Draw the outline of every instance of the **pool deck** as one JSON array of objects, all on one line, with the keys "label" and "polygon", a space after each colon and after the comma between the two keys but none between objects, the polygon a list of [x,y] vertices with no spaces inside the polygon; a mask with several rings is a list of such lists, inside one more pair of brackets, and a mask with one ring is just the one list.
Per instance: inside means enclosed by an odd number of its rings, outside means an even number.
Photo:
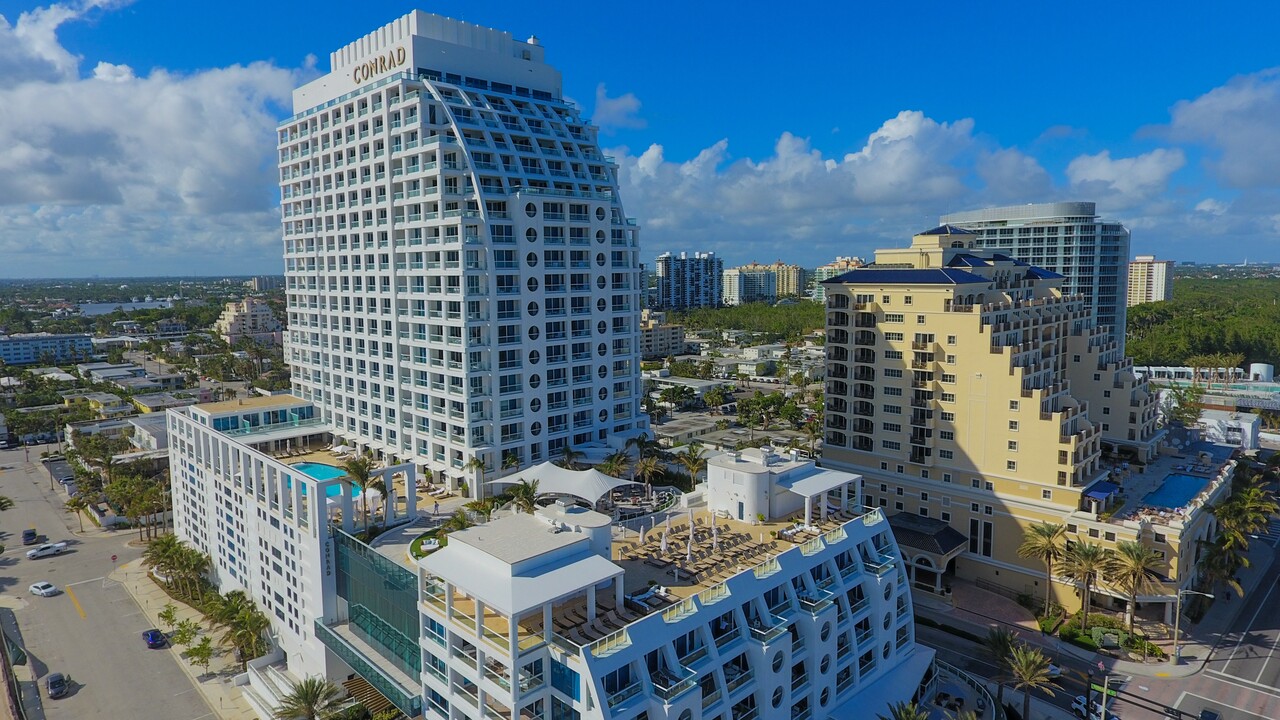
[{"label": "pool deck", "polygon": [[[1180,525],[1214,497],[1222,486],[1228,483],[1234,469],[1233,461],[1220,462],[1215,459],[1202,464],[1194,450],[1184,450],[1173,454],[1161,454],[1156,461],[1147,465],[1143,474],[1119,466],[1113,470],[1111,480],[1123,487],[1123,502],[1114,507],[1109,521],[1120,523],[1128,522],[1151,523],[1165,525]],[[1171,475],[1186,475],[1205,478],[1205,487],[1181,508],[1171,508],[1151,505],[1146,502],[1147,497],[1160,489]]]}]

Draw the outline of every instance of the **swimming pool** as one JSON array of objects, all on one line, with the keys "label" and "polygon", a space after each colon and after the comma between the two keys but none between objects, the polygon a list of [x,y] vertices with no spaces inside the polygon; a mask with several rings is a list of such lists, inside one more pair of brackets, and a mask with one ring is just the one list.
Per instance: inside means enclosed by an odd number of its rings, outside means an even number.
[{"label": "swimming pool", "polygon": [[1143,500],[1144,505],[1161,508],[1175,509],[1184,507],[1202,491],[1209,484],[1209,479],[1205,477],[1175,473],[1166,476],[1161,486],[1146,495]]},{"label": "swimming pool", "polygon": [[[343,477],[345,473],[341,468],[323,463],[303,462],[290,466],[318,480],[326,480]],[[344,485],[336,484],[326,488],[326,497],[336,497],[341,495]],[[355,485],[352,491],[352,495],[359,493],[359,486]]]}]

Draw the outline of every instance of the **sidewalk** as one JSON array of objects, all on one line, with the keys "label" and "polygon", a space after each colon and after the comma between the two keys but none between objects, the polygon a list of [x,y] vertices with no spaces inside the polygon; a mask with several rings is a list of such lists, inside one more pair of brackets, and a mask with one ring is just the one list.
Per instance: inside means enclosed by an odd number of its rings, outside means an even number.
[{"label": "sidewalk", "polygon": [[[201,694],[214,714],[223,720],[258,720],[258,716],[243,697],[239,688],[231,683],[242,671],[240,663],[236,662],[232,652],[219,648],[210,664],[207,672],[197,667],[182,655],[182,648],[170,646],[167,651],[174,654],[179,664]],[[191,619],[200,625],[202,635],[209,634],[207,622],[197,610],[171,599],[152,579],[148,578],[140,559],[117,567],[107,576],[108,580],[120,583],[139,605],[143,613],[156,628],[167,630],[158,617],[166,604],[172,601],[177,609],[177,620]]]},{"label": "sidewalk", "polygon": [[[1181,645],[1183,664],[1175,665],[1170,661],[1146,663],[1124,660],[1099,654],[1041,633],[1033,619],[1029,624],[1014,611],[1006,610],[1005,604],[1017,604],[999,596],[992,596],[1001,601],[980,606],[990,615],[961,607],[947,606],[919,593],[914,603],[916,613],[937,623],[983,637],[995,626],[1012,626],[1021,640],[1059,655],[1069,655],[1083,661],[1091,667],[1100,664],[1113,673],[1158,678],[1184,678],[1200,673],[1217,644],[1233,625],[1245,604],[1241,597],[1231,601],[1216,600],[1199,623],[1193,624],[1184,619],[1182,626],[1183,641]],[[1250,567],[1240,573],[1246,598],[1267,574],[1272,564],[1273,550],[1270,546],[1255,545],[1248,554]],[[1161,644],[1172,656],[1172,642]]]}]

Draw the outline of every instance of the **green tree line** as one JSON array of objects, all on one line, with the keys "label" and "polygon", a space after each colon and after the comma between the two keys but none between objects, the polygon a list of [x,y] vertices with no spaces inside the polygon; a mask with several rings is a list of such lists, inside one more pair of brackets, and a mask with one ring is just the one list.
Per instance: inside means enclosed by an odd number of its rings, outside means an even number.
[{"label": "green tree line", "polygon": [[1139,305],[1129,309],[1127,325],[1127,351],[1138,365],[1183,365],[1188,357],[1218,353],[1243,354],[1246,362],[1273,362],[1280,357],[1280,279],[1238,279],[1224,280],[1189,278],[1178,278],[1174,286],[1174,297],[1169,301]]},{"label": "green tree line", "polygon": [[825,313],[821,303],[805,300],[789,304],[776,306],[764,303],[755,303],[712,309],[698,309],[672,314],[672,322],[697,330],[721,330],[734,329],[763,334],[769,340],[798,339],[808,333],[825,327]]}]

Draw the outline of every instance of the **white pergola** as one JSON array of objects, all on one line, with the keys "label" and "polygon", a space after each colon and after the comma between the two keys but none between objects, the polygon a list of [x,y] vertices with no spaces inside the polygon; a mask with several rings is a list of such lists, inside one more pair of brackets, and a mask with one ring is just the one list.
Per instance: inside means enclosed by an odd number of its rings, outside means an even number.
[{"label": "white pergola", "polygon": [[840,510],[847,510],[849,501],[849,483],[859,483],[861,476],[834,470],[820,469],[816,472],[793,480],[784,479],[778,482],[780,486],[793,493],[805,498],[805,525],[811,525],[813,518],[813,501],[815,497],[823,498],[820,508],[820,516],[824,521],[828,514],[828,506],[825,500],[828,493],[833,490],[840,489]]}]

